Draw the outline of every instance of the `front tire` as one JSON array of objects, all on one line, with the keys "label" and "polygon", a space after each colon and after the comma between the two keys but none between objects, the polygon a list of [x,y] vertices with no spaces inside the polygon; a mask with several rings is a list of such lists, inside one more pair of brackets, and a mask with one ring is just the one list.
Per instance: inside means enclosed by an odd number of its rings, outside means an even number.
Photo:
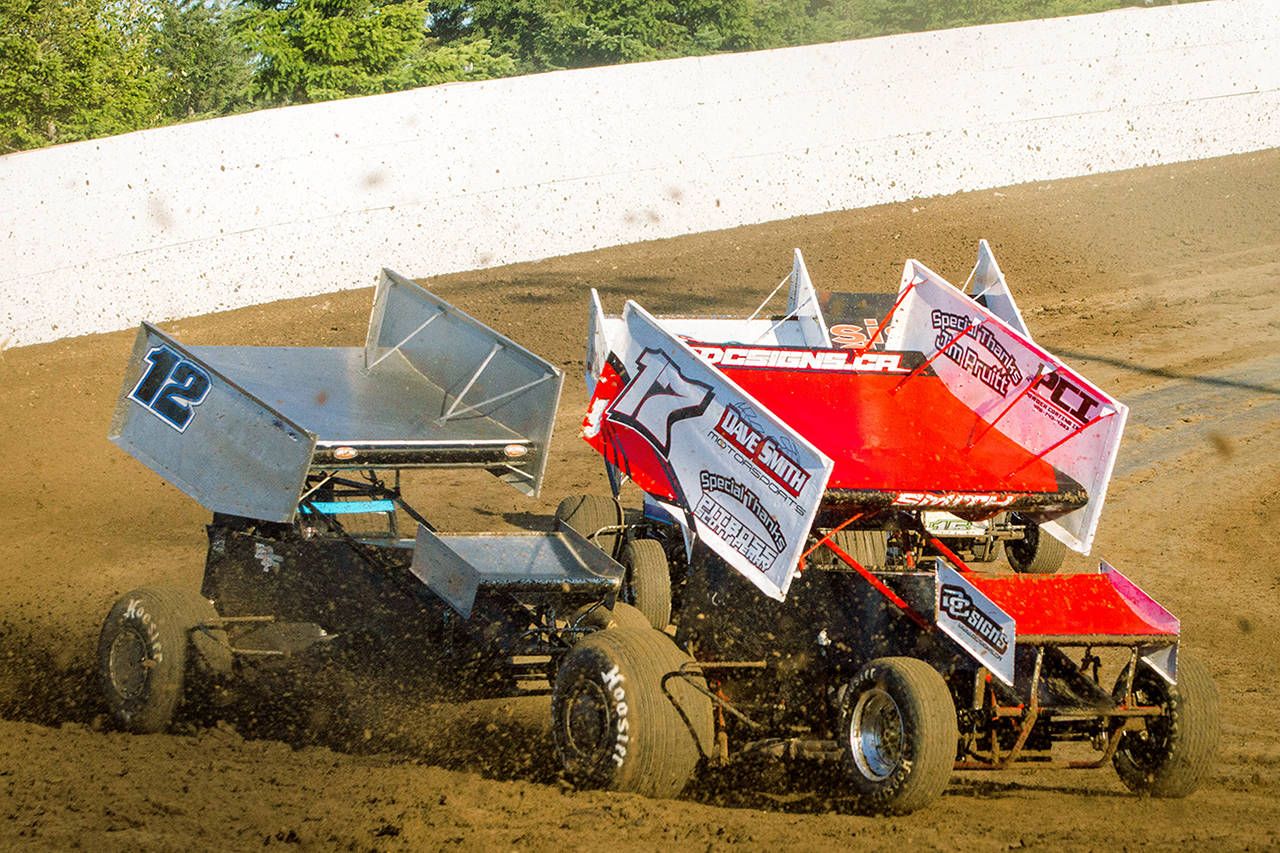
[{"label": "front tire", "polygon": [[691,660],[663,633],[647,628],[614,628],[590,634],[565,655],[557,671],[552,699],[552,729],[556,749],[567,777],[578,786],[636,793],[655,798],[675,797],[683,790],[701,757],[710,750],[713,727],[711,702],[703,692],[705,682],[701,676],[673,675]]},{"label": "front tire", "polygon": [[1067,553],[1067,546],[1055,537],[1043,531],[1037,523],[1014,514],[1012,518],[1022,526],[1024,533],[1023,538],[1007,540],[1004,544],[1004,553],[1009,564],[1015,572],[1029,574],[1054,574],[1061,568]]},{"label": "front tire", "polygon": [[[1123,733],[1112,763],[1122,782],[1133,792],[1168,798],[1186,797],[1198,788],[1210,770],[1218,751],[1221,734],[1218,693],[1208,670],[1199,660],[1181,653],[1177,665],[1178,683],[1172,686],[1148,666],[1140,666],[1134,677],[1133,689],[1137,705],[1160,705],[1165,710],[1161,717],[1149,718],[1144,731]],[[1123,700],[1127,671],[1122,672],[1113,694],[1118,701]]]},{"label": "front tire", "polygon": [[903,657],[889,657],[872,660],[855,677],[841,698],[840,727],[844,750],[843,765],[863,811],[880,814],[905,814],[926,806],[943,793],[954,766],[958,740],[955,706],[943,676],[922,660]]},{"label": "front tire", "polygon": [[662,544],[652,539],[634,539],[624,544],[618,561],[627,569],[627,582],[624,593],[628,598],[628,602],[643,614],[654,629],[664,630],[671,621],[672,601],[670,567]]},{"label": "front tire", "polygon": [[554,516],[594,543],[611,557],[617,557],[623,519],[623,511],[616,497],[588,494],[566,497],[558,504]]},{"label": "front tire", "polygon": [[[111,718],[124,729],[136,733],[156,733],[167,729],[182,698],[190,664],[200,660],[210,669],[221,670],[230,651],[225,647],[225,634],[217,629],[203,627],[217,622],[217,612],[211,603],[197,592],[189,590],[141,588],[126,594],[114,604],[102,626],[98,646],[98,664],[103,693]],[[198,645],[193,634],[198,626],[202,628]]]}]

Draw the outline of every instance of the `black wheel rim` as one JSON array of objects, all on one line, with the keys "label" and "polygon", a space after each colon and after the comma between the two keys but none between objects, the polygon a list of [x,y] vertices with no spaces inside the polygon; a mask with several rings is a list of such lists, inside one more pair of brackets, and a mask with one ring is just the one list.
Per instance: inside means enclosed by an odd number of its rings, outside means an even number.
[{"label": "black wheel rim", "polygon": [[113,690],[125,702],[137,701],[145,695],[150,668],[153,664],[149,652],[149,645],[144,637],[132,626],[126,626],[112,641],[109,656],[109,673]]},{"label": "black wheel rim", "polygon": [[567,754],[584,757],[594,756],[603,751],[609,727],[609,704],[602,685],[585,681],[566,701],[562,732]]},{"label": "black wheel rim", "polygon": [[1122,735],[1118,748],[1138,768],[1150,772],[1160,767],[1170,752],[1171,725],[1169,715],[1171,711],[1168,694],[1161,683],[1154,683],[1152,678],[1144,671],[1140,671],[1134,682],[1134,701],[1137,706],[1161,706],[1164,712],[1161,716],[1146,718],[1144,730],[1127,732]]},{"label": "black wheel rim", "polygon": [[1011,539],[1005,543],[1006,551],[1011,553],[1014,560],[1021,565],[1027,565],[1034,559],[1040,531],[1038,525],[1026,522],[1023,526],[1023,539]]}]

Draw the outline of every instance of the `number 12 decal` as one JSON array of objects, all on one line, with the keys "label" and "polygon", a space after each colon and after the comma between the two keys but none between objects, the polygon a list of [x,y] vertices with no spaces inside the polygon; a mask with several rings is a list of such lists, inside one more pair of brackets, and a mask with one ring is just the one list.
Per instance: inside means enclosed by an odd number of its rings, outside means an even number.
[{"label": "number 12 decal", "polygon": [[194,408],[203,402],[211,386],[211,379],[203,369],[167,347],[159,346],[150,350],[144,360],[151,364],[129,396],[179,432],[184,432],[195,413]]}]

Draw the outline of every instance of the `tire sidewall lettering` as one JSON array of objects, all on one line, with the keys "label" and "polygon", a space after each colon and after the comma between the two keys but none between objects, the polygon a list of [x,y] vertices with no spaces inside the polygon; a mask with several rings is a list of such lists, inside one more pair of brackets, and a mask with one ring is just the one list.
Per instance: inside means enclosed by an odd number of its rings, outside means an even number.
[{"label": "tire sidewall lettering", "polygon": [[118,710],[121,719],[127,724],[147,703],[151,688],[151,674],[155,667],[164,664],[164,650],[159,627],[151,613],[147,610],[140,599],[131,598],[118,621],[121,633],[128,631],[136,634],[143,641],[147,657],[142,663],[146,671],[144,691],[142,695],[130,697],[119,696],[120,706]]},{"label": "tire sidewall lettering", "polygon": [[614,741],[608,757],[619,771],[625,765],[628,752],[627,748],[630,741],[630,719],[625,684],[626,677],[619,670],[619,666],[615,665],[609,670],[601,670],[600,675],[606,695],[611,702],[610,715],[615,723],[610,727],[614,732]]},{"label": "tire sidewall lettering", "polygon": [[155,664],[164,663],[163,643],[160,637],[160,629],[151,615],[145,608],[139,599],[131,599],[121,619],[122,624],[132,623],[139,632],[146,643],[149,659]]},{"label": "tire sidewall lettering", "polygon": [[701,692],[678,685],[669,693],[664,683],[667,676],[680,670],[691,659],[665,635],[646,624],[597,631],[567,653],[552,691],[552,733],[565,776],[576,786],[635,793],[664,798],[678,795],[713,739],[712,703],[698,704]]}]

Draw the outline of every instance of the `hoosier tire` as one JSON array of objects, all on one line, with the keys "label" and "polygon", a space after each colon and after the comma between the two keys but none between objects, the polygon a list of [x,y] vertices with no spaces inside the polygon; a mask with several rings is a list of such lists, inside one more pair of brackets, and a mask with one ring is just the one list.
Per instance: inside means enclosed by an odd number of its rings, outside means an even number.
[{"label": "hoosier tire", "polygon": [[616,558],[623,520],[622,508],[617,499],[610,496],[594,495],[574,495],[563,499],[558,505],[554,515],[583,536],[589,539],[612,557]]},{"label": "hoosier tire", "polygon": [[651,626],[659,630],[664,630],[671,621],[672,601],[670,567],[661,543],[651,539],[636,539],[628,542],[623,546],[619,561],[627,570],[626,594],[630,603],[645,616]]},{"label": "hoosier tire", "polygon": [[1004,553],[1009,564],[1017,573],[1034,574],[1054,574],[1061,568],[1068,550],[1066,545],[1055,537],[1044,532],[1039,525],[1032,521],[1024,519],[1016,514],[1012,517],[1023,525],[1024,537],[1004,542]]},{"label": "hoosier tire", "polygon": [[[1145,731],[1123,733],[1112,762],[1121,780],[1132,791],[1159,797],[1178,798],[1187,796],[1196,790],[1210,771],[1218,750],[1221,734],[1218,694],[1208,669],[1197,659],[1181,653],[1177,666],[1178,684],[1170,685],[1149,667],[1141,666],[1135,675],[1133,688],[1137,705],[1162,705],[1165,714],[1148,720]],[[1123,696],[1128,671],[1121,674],[1113,694],[1119,699]]]},{"label": "hoosier tire", "polygon": [[864,812],[883,814],[906,814],[928,805],[944,791],[954,765],[958,740],[956,716],[952,697],[942,676],[924,661],[905,657],[887,657],[871,661],[855,677],[842,697],[840,712],[840,731],[843,744],[843,766]]},{"label": "hoosier tire", "polygon": [[98,646],[98,662],[102,689],[110,715],[120,727],[135,733],[156,733],[167,729],[182,698],[188,674],[197,662],[214,671],[223,671],[231,666],[223,632],[213,629],[193,637],[195,627],[218,619],[214,606],[197,592],[188,590],[141,588],[126,594],[114,604],[102,626]]},{"label": "hoosier tire", "polygon": [[[647,628],[613,628],[591,634],[566,654],[558,669],[552,697],[552,729],[556,749],[567,777],[578,786],[636,793],[655,798],[672,798],[682,791],[701,757],[709,752],[713,731],[711,701],[686,677],[671,675],[691,660],[663,633]],[[705,689],[705,682],[698,676],[691,680]]]}]

